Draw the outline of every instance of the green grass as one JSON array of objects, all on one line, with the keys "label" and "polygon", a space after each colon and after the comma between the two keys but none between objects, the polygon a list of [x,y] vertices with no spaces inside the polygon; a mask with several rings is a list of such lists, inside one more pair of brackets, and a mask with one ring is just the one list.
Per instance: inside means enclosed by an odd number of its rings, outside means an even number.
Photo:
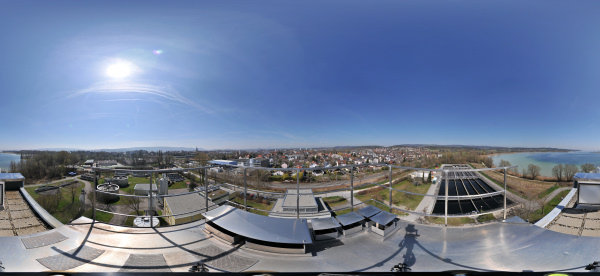
[{"label": "green grass", "polygon": [[148,184],[150,181],[149,177],[128,177],[128,181],[129,185],[142,184]]},{"label": "green grass", "polygon": [[[114,215],[109,213],[107,213],[100,211],[96,211],[96,220],[99,221],[108,223],[112,219]],[[90,218],[93,218],[92,209],[89,209],[84,212],[83,216]]]},{"label": "green grass", "polygon": [[[399,205],[406,206],[409,210],[413,210],[416,208],[423,198],[423,196],[410,194],[396,191],[392,191],[392,201],[394,205]],[[357,194],[355,197],[362,201],[366,201],[370,199],[377,199],[383,202],[389,202],[389,189],[385,188],[376,188],[365,192],[367,193],[362,195]],[[411,180],[404,180],[404,181],[397,183],[392,186],[395,189],[422,194],[425,194],[428,190],[431,184],[429,183],[422,184],[418,186],[414,185]]]},{"label": "green grass", "polygon": [[[471,224],[475,223],[475,219],[468,217],[463,217],[459,218],[448,218],[448,225],[451,226],[459,226],[467,224]],[[442,217],[426,217],[426,220],[432,223],[437,224],[442,224],[442,226],[445,222],[445,219]]]},{"label": "green grass", "polygon": [[345,204],[347,202],[346,198],[345,198],[338,196],[335,196],[331,197],[327,197],[323,198],[323,201],[327,203],[333,210],[333,207]]},{"label": "green grass", "polygon": [[[262,210],[270,211],[275,203],[268,204],[260,203],[254,200],[247,200],[247,205],[250,207]],[[250,209],[250,212],[261,215],[266,216],[268,216],[268,212],[258,211],[259,210]],[[237,197],[232,200],[235,202],[242,205],[244,204],[244,201],[242,197]]]},{"label": "green grass", "polygon": [[129,184],[129,186],[124,188],[120,188],[120,190],[130,195],[133,195],[134,193],[134,191],[135,185]]},{"label": "green grass", "polygon": [[562,200],[570,191],[571,190],[566,190],[561,192],[545,204],[544,207],[537,210],[531,215],[530,216],[529,220],[534,223],[541,219],[545,216],[557,206]]},{"label": "green grass", "polygon": [[186,182],[187,182],[187,180],[185,181],[176,182],[167,188],[170,189],[178,189],[187,188]]},{"label": "green grass", "polygon": [[366,184],[368,185],[361,186],[357,188],[353,189],[356,190],[361,190],[376,186],[376,184]]},{"label": "green grass", "polygon": [[351,209],[349,208],[341,210],[338,211],[335,211],[333,215],[336,216],[338,216],[352,212],[351,211]]},{"label": "green grass", "polygon": [[476,220],[479,222],[486,222],[495,220],[495,216],[494,218],[493,214],[485,214],[477,217]]},{"label": "green grass", "polygon": [[[67,186],[63,188],[60,188],[62,199],[59,201],[58,206],[55,211],[49,213],[61,222],[65,224],[70,222],[74,218],[71,211],[70,213],[70,208],[80,208],[81,204],[79,200],[80,195],[81,191],[84,187],[83,183],[79,182],[73,185],[78,185],[74,199],[74,201],[71,201],[71,195],[69,187],[72,186]],[[25,189],[33,198],[35,200],[39,202],[41,195],[36,193],[35,190],[36,187],[29,187]]]},{"label": "green grass", "polygon": [[538,196],[539,199],[543,198],[547,196],[557,189],[561,187],[557,185],[555,185],[545,190],[541,193]]},{"label": "green grass", "polygon": [[[135,218],[135,217],[130,216],[129,218],[128,216],[124,223],[124,226],[128,226],[132,227],[134,226],[133,222]],[[134,215],[138,216],[143,215],[143,212],[136,213],[135,211],[132,212],[128,214],[130,215]]]},{"label": "green grass", "polygon": [[[389,211],[389,206],[376,201],[368,201],[363,203],[374,206],[384,211]],[[392,213],[394,214],[404,216],[409,214],[402,212],[392,208]]]}]

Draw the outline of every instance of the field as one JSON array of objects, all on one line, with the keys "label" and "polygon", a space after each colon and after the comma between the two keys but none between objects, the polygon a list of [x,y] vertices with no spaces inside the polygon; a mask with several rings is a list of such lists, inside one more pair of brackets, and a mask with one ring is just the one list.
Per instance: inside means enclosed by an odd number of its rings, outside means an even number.
[{"label": "field", "polygon": [[[525,179],[507,175],[507,187],[509,191],[513,193],[526,199],[534,200],[545,197],[549,194],[555,189],[561,187],[561,185],[556,185],[559,183],[553,182],[547,182],[535,180]],[[504,186],[504,173],[497,171],[484,171],[486,172],[479,172],[486,177],[502,187]],[[483,168],[482,164],[474,164],[470,164],[476,168]]]}]

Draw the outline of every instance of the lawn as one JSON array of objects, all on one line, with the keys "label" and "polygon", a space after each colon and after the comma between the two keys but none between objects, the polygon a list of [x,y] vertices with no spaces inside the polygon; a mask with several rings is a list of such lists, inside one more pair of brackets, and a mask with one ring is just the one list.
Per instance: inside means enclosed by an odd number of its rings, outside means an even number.
[{"label": "lawn", "polygon": [[[128,216],[124,223],[124,226],[128,226],[133,227],[133,222],[135,218],[136,217],[131,216],[129,218]],[[135,211],[131,212],[130,211],[129,215],[135,215],[139,216],[143,215],[143,212],[136,213]]]},{"label": "lawn", "polygon": [[[388,211],[389,213],[389,206],[373,200],[368,200],[370,201],[362,202],[368,205],[371,205],[378,208],[383,211]],[[408,214],[392,208],[392,212],[391,213],[402,216],[408,215]],[[355,210],[359,210],[356,208],[355,206]]]},{"label": "lawn", "polygon": [[[114,215],[109,213],[107,213],[100,211],[96,211],[96,220],[99,221],[107,223],[112,219]],[[93,209],[89,209],[82,215],[89,218],[91,218],[93,217],[92,210]]]},{"label": "lawn", "polygon": [[[451,226],[459,226],[467,224],[471,224],[475,223],[475,219],[468,217],[463,217],[459,218],[448,218],[448,225]],[[425,218],[428,222],[436,224],[442,224],[442,226],[445,222],[445,219],[442,217],[427,217]]]},{"label": "lawn", "polygon": [[150,181],[148,177],[128,177],[128,182],[129,186],[127,187],[119,189],[127,194],[133,195],[134,193],[134,189],[136,184],[148,184]]},{"label": "lawn", "polygon": [[[392,191],[392,201],[394,205],[398,205],[406,207],[409,210],[413,210],[416,208],[423,198],[423,196],[410,194],[396,191]],[[370,190],[364,191],[357,193],[356,198],[362,201],[366,201],[370,199],[376,199],[382,202],[389,203],[389,189],[382,187],[378,187]],[[392,187],[399,190],[422,194],[425,194],[428,190],[431,184],[428,183],[417,186],[414,185],[411,180],[405,180],[401,182],[394,184]]]},{"label": "lawn", "polygon": [[[246,204],[250,207],[262,210],[270,211],[272,208],[274,204],[274,202],[269,204],[262,203],[255,200],[252,200],[248,199]],[[243,197],[236,196],[233,200],[235,202],[243,206],[244,202],[244,201]],[[252,209],[250,209],[250,212],[265,216],[268,216],[268,212],[264,212]]]},{"label": "lawn", "polygon": [[339,196],[335,196],[331,197],[327,197],[323,198],[323,201],[329,205],[332,209],[336,209],[333,207],[345,204],[347,201],[347,199]]},{"label": "lawn", "polygon": [[[46,203],[47,199],[55,197],[55,194],[41,195],[36,193],[35,190],[36,187],[29,187],[25,189],[42,207],[47,206],[53,206],[55,207],[46,208],[47,211],[59,221],[65,224],[70,222],[78,212],[77,211],[81,206],[79,199],[82,190],[84,186],[81,182],[76,183],[78,184],[73,184],[76,188],[74,199],[72,201],[72,195],[70,189],[72,185],[60,188],[61,195],[57,205]],[[58,183],[54,185],[60,185]]]},{"label": "lawn", "polygon": [[529,221],[534,223],[541,219],[554,209],[570,191],[571,190],[566,190],[561,192],[552,199],[546,203],[543,207],[537,210],[530,215],[529,220]]},{"label": "lawn", "polygon": [[350,210],[352,209],[348,208],[346,209],[345,209],[333,212],[333,216],[338,216],[349,213],[352,211]]},{"label": "lawn", "polygon": [[187,180],[185,181],[176,182],[167,188],[170,189],[178,189],[187,188],[186,182],[187,182]]}]

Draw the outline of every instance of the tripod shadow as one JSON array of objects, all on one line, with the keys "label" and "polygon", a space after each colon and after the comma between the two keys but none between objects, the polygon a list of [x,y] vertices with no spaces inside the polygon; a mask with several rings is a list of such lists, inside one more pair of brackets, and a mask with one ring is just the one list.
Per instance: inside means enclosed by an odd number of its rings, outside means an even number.
[{"label": "tripod shadow", "polygon": [[414,247],[417,242],[417,237],[419,237],[418,231],[413,224],[410,224],[405,227],[405,234],[404,239],[400,242],[399,247],[400,245],[399,253],[406,248],[406,250],[403,256],[403,262],[408,268],[415,264],[416,260],[415,255],[413,251]]}]

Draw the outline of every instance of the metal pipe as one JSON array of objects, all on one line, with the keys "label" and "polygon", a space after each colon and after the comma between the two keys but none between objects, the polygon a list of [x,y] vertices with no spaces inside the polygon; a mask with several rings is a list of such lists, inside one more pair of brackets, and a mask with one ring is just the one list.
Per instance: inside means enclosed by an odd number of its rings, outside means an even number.
[{"label": "metal pipe", "polygon": [[95,220],[96,220],[96,203],[97,199],[96,196],[96,192],[98,184],[99,171],[95,171],[94,183],[93,192],[93,208],[92,219]]},{"label": "metal pipe", "polygon": [[351,174],[351,185],[350,196],[351,208],[351,212],[355,211],[354,210],[354,205],[353,201],[354,195],[353,197],[354,186],[353,182],[354,176],[354,167],[352,167]]},{"label": "metal pipe", "polygon": [[152,185],[152,179],[153,173],[150,174],[149,197],[149,207],[150,219],[150,223],[151,227],[155,227],[153,225],[153,208],[152,199],[153,201],[152,192],[153,192]]},{"label": "metal pipe", "polygon": [[207,174],[207,170],[208,169],[204,168],[204,174],[205,190],[205,204],[206,212],[208,212],[209,205],[208,198],[208,179],[206,175]]},{"label": "metal pipe", "polygon": [[246,168],[244,168],[244,210],[247,211],[248,211],[247,204],[247,187]]},{"label": "metal pipe", "polygon": [[389,199],[389,211],[391,214],[392,210],[392,168],[393,167],[389,166]]},{"label": "metal pipe", "polygon": [[504,168],[504,207],[503,216],[503,220],[506,220],[507,216],[507,170],[508,169]]},{"label": "metal pipe", "polygon": [[446,169],[444,172],[445,190],[445,216],[444,214],[445,226],[449,225],[448,224],[448,172]]},{"label": "metal pipe", "polygon": [[300,169],[297,169],[296,175],[297,179],[297,210],[296,208],[297,214],[297,219],[299,219],[299,199],[300,195],[299,190],[300,183],[299,181],[300,177],[299,172],[300,174]]}]

